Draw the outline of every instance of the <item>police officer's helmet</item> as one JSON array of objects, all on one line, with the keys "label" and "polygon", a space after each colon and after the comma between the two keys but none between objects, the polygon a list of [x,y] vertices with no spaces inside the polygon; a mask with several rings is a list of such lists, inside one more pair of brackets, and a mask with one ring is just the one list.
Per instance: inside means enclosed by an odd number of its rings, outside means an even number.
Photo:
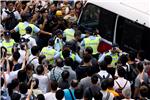
[{"label": "police officer's helmet", "polygon": [[21,38],[20,39],[20,43],[26,43],[30,41],[29,39]]},{"label": "police officer's helmet", "polygon": [[57,29],[53,34],[60,35],[58,34],[63,34],[63,31],[61,29]]},{"label": "police officer's helmet", "polygon": [[4,36],[11,36],[11,33],[9,32],[4,32]]}]

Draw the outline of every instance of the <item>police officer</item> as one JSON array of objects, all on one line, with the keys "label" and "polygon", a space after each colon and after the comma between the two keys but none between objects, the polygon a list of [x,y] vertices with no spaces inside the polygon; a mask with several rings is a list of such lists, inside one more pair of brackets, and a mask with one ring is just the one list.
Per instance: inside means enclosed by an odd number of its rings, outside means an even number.
[{"label": "police officer", "polygon": [[39,33],[44,34],[51,35],[51,33],[47,32],[44,31],[39,29],[36,25],[32,24],[29,23],[29,19],[31,19],[27,16],[25,16],[24,21],[25,22],[19,22],[19,23],[12,31],[11,29],[11,33],[16,32],[20,32],[18,33],[22,36],[26,34],[26,29],[25,31],[26,27],[30,26],[32,29],[31,35],[34,37],[35,37],[38,35],[34,33]]},{"label": "police officer", "polygon": [[87,30],[85,30],[86,34],[86,38],[85,38],[81,41],[81,45],[83,48],[84,50],[86,47],[90,47],[88,46],[92,47],[93,51],[93,58],[94,56],[97,60],[98,58],[98,49],[97,51],[100,41],[101,41],[101,37],[99,36],[94,36],[94,35],[91,28],[87,28]]},{"label": "police officer", "polygon": [[64,44],[62,37],[63,39],[63,31],[59,29],[55,31],[55,33],[57,37],[55,39],[54,45],[54,49],[58,51],[62,51],[61,50]]},{"label": "police officer", "polygon": [[30,49],[34,46],[37,46],[36,41],[34,38],[33,39],[31,35],[32,29],[29,25],[27,28],[26,26],[26,30],[25,28],[26,32],[27,33],[23,36],[21,37],[25,38],[27,43],[28,49]]},{"label": "police officer", "polygon": [[54,44],[54,39],[52,38],[50,38],[48,42],[48,46],[43,48],[41,52],[41,55],[45,55],[47,60],[51,61],[50,62],[50,64],[54,64],[54,58],[55,60],[58,56],[59,58],[59,52],[58,52],[53,48]]},{"label": "police officer", "polygon": [[119,49],[117,44],[113,44],[112,47],[112,49],[107,52],[102,54],[102,55],[99,59],[98,61],[99,63],[103,61],[105,57],[105,56],[110,55],[112,58],[112,62],[111,63],[112,67],[116,68],[114,67],[116,67],[116,63],[117,63],[119,58],[119,54],[123,52]]},{"label": "police officer", "polygon": [[66,41],[70,41],[70,40],[74,39],[75,30],[73,28],[73,23],[68,23],[68,28],[64,30],[64,34],[63,35],[66,39]]},{"label": "police officer", "polygon": [[4,46],[7,50],[7,54],[10,55],[12,54],[12,50],[13,46],[15,43],[16,42],[12,39],[11,38],[11,33],[9,32],[4,32],[4,40],[2,42],[2,46]]}]

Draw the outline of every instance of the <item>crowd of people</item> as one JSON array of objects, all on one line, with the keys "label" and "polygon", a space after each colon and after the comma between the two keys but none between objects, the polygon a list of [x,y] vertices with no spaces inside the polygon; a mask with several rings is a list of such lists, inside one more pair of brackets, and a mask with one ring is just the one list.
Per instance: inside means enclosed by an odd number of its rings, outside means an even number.
[{"label": "crowd of people", "polygon": [[119,49],[118,45],[113,42],[112,47],[109,51],[103,52],[98,52],[99,45],[102,40],[100,34],[99,29],[95,28],[87,27],[85,31],[81,33],[79,26],[77,25],[77,21],[86,1],[78,1],[60,0],[56,1],[44,0],[38,0],[22,1],[16,0],[18,1],[1,1],[1,16],[0,33],[0,46],[1,50],[0,59],[0,66],[1,70],[0,75],[1,79],[1,100],[146,100],[150,99],[150,62],[145,60],[144,53],[142,50],[137,53],[131,52],[126,53]]}]

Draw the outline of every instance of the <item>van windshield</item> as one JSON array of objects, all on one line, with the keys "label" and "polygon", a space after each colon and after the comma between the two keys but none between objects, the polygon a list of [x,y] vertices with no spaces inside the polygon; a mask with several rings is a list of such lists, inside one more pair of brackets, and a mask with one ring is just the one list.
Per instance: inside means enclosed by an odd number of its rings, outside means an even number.
[{"label": "van windshield", "polygon": [[80,30],[84,29],[83,30],[88,27],[96,29],[94,28],[98,28],[100,32],[101,37],[111,42],[113,41],[114,27],[115,26],[116,14],[113,13],[102,8],[97,6],[90,3],[88,3],[84,9],[80,19],[79,20],[79,25],[83,28]]}]

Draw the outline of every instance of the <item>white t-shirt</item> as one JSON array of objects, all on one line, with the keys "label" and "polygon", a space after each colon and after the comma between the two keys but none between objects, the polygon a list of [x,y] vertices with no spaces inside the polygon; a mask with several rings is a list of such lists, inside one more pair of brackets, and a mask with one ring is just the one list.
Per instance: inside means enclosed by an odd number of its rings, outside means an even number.
[{"label": "white t-shirt", "polygon": [[49,89],[48,85],[49,87],[49,80],[47,76],[43,75],[41,75],[33,74],[33,77],[38,79],[39,81],[39,88],[43,93],[47,93],[48,91],[48,87]]},{"label": "white t-shirt", "polygon": [[[36,72],[36,69],[39,64],[38,57],[32,55],[32,54],[29,56],[29,60],[28,58],[27,64],[29,64],[30,63],[34,65],[34,69]],[[31,62],[31,60],[32,60],[32,61]]]},{"label": "white t-shirt", "polygon": [[[122,88],[125,86],[125,88],[122,90],[131,89],[131,85],[130,82],[125,79],[121,77],[118,77],[118,79],[114,80],[114,87],[112,87],[116,90],[119,89],[118,83]],[[116,82],[117,80],[118,84]],[[126,84],[126,86],[124,85]],[[127,85],[126,83],[127,82]]]},{"label": "white t-shirt", "polygon": [[13,79],[17,78],[17,77],[19,70],[15,70],[17,71],[11,71],[9,74],[5,72],[6,73],[4,73],[6,78],[6,82],[7,84],[12,82]]},{"label": "white t-shirt", "polygon": [[23,38],[31,40],[27,43],[29,49],[33,47],[33,46],[37,46],[36,41],[34,38],[32,38],[30,34],[25,34],[27,35],[22,36]]},{"label": "white t-shirt", "polygon": [[19,60],[18,58],[18,63],[23,63],[23,59],[24,61],[26,51],[24,50],[19,50],[20,56]]},{"label": "white t-shirt", "polygon": [[109,78],[112,78],[111,73],[110,75],[107,71],[103,70],[101,70],[97,73],[103,78],[104,75],[106,79],[107,77],[108,73],[109,75],[108,79]]},{"label": "white t-shirt", "polygon": [[57,100],[55,96],[55,93],[51,92],[44,94],[45,100]]},{"label": "white t-shirt", "polygon": [[[103,96],[102,100],[106,100],[106,98],[108,94],[108,92],[106,91],[101,90],[101,92],[103,95]],[[108,98],[108,100],[113,100],[114,96],[111,92]]]}]

